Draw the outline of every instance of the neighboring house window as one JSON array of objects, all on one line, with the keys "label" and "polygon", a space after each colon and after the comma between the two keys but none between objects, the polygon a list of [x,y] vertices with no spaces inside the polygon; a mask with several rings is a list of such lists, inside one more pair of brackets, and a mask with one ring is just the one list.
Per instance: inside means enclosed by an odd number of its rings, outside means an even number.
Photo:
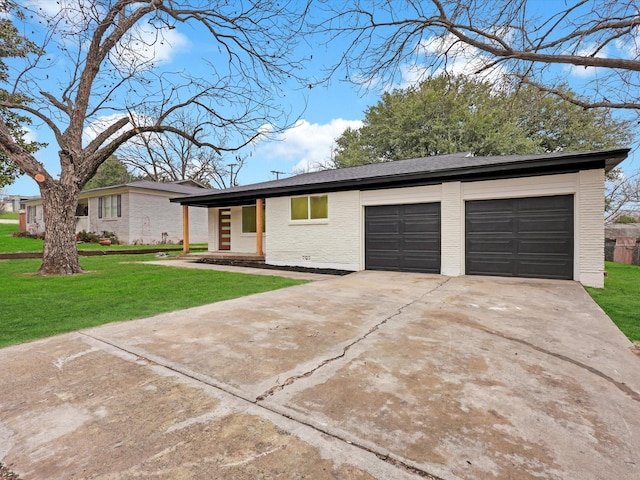
[{"label": "neighboring house window", "polygon": [[28,206],[27,209],[27,223],[36,223],[36,206]]},{"label": "neighboring house window", "polygon": [[328,195],[315,195],[313,196],[297,197],[291,198],[291,220],[303,220],[324,219],[328,218]]},{"label": "neighboring house window", "polygon": [[88,203],[80,203],[77,205],[75,217],[76,216],[80,217],[83,216],[88,216]]},{"label": "neighboring house window", "polygon": [[98,214],[98,218],[112,218],[121,217],[121,195],[110,195],[108,196],[99,197]]},{"label": "neighboring house window", "polygon": [[[242,208],[242,233],[256,233],[256,225],[257,221],[256,216],[256,206],[246,206]],[[263,209],[263,233],[265,230],[265,212]]]}]

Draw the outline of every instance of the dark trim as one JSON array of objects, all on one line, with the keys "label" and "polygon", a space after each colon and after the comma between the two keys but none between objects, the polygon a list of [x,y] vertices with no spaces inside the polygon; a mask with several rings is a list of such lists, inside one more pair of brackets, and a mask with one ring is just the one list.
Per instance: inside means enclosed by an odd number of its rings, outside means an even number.
[{"label": "dark trim", "polygon": [[457,181],[466,182],[573,173],[583,170],[602,169],[610,170],[628,156],[629,148],[597,152],[581,152],[560,156],[541,156],[530,158],[526,156],[522,159],[515,158],[511,161],[500,163],[500,157],[496,158],[496,163],[485,165],[476,165],[432,171],[423,171],[390,175],[384,175],[292,185],[269,182],[269,186],[261,187],[258,183],[255,189],[245,189],[238,191],[221,191],[215,194],[199,196],[178,197],[170,199],[171,202],[200,207],[225,207],[254,202],[258,196],[264,198],[335,192],[351,190],[369,190],[440,184],[449,181]]}]

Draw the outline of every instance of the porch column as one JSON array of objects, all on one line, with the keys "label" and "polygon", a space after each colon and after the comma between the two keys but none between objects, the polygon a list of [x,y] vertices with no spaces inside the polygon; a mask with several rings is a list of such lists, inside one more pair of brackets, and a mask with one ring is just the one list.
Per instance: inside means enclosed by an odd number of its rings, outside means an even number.
[{"label": "porch column", "polygon": [[188,255],[189,251],[189,214],[188,205],[182,205],[183,213],[183,253]]},{"label": "porch column", "polygon": [[263,199],[259,198],[256,201],[256,256],[264,256],[263,245],[263,224],[264,220],[263,215]]}]

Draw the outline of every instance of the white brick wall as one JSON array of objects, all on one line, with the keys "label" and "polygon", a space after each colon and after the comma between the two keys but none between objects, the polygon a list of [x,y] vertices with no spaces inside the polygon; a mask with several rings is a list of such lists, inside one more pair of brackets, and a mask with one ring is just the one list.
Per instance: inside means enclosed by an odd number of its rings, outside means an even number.
[{"label": "white brick wall", "polygon": [[[450,182],[439,185],[369,191],[329,192],[329,219],[325,221],[295,222],[290,220],[290,197],[270,198],[266,200],[266,228],[269,241],[266,249],[266,262],[270,264],[353,270],[364,269],[364,206],[374,205],[441,202],[442,214],[442,274],[452,276],[463,275],[465,271],[465,201],[474,200],[574,194],[575,203],[574,279],[588,286],[602,287],[603,281],[603,222],[604,170],[591,170],[578,173],[464,183]],[[239,206],[232,211],[232,252],[255,252],[255,236],[241,236],[241,210]],[[217,209],[210,209],[209,214],[209,250],[217,250]]]},{"label": "white brick wall", "polygon": [[579,241],[575,254],[578,260],[577,280],[585,285],[600,288],[604,288],[604,219],[603,215],[604,209],[604,170],[595,170],[581,171],[578,176],[579,188],[576,198],[576,235]]},{"label": "white brick wall", "polygon": [[[121,229],[128,229],[129,243],[159,243],[163,240],[162,233],[167,232],[167,242],[176,243],[183,239],[183,228],[182,205],[168,201],[176,194],[169,195],[152,192],[144,192],[132,190],[125,202],[125,196],[122,197],[122,210]],[[208,240],[207,231],[207,208],[189,207],[189,237],[190,243],[204,243]]]},{"label": "white brick wall", "polygon": [[465,238],[464,203],[462,200],[462,184],[459,182],[449,182],[442,185],[441,208],[441,233],[442,237],[441,246],[441,274],[451,276],[458,276],[464,274],[463,265]]},{"label": "white brick wall", "polygon": [[355,271],[361,269],[360,255],[363,243],[361,233],[362,217],[359,191],[328,193],[328,220],[324,221],[295,222],[290,220],[290,197],[270,198],[266,199],[266,227],[269,239],[266,251],[266,263],[276,265],[287,265],[317,268],[332,268]]},{"label": "white brick wall", "polygon": [[[153,244],[162,242],[162,232],[168,232],[167,241],[177,244],[183,237],[182,205],[175,203],[171,203],[169,199],[177,195],[143,190],[129,190],[123,188],[104,191],[102,195],[98,195],[88,198],[89,210],[89,215],[78,222],[76,231],[86,230],[95,233],[100,234],[104,231],[115,233],[121,243],[130,244],[136,243]],[[208,213],[206,208],[189,207],[189,225],[190,243],[206,243],[208,239]],[[111,218],[98,218],[99,196],[121,194],[121,217]],[[41,202],[37,207],[37,222],[26,227],[31,230],[44,233],[44,223]]]}]

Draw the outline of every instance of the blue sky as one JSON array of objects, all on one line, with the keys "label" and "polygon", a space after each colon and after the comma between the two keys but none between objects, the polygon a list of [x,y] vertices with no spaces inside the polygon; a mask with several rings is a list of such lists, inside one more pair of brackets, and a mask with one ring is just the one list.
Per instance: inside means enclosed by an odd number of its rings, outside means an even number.
[{"label": "blue sky", "polygon": [[[292,89],[282,100],[294,115],[301,115],[295,127],[288,130],[276,140],[265,140],[257,142],[240,153],[249,157],[238,177],[238,183],[247,184],[274,179],[273,171],[284,172],[285,175],[324,163],[330,158],[334,140],[348,127],[357,128],[364,116],[364,111],[379,100],[381,89],[368,91],[351,83],[340,80],[339,74],[327,85],[322,85],[309,89]],[[185,26],[178,26],[163,47],[155,52],[156,58],[165,70],[180,69],[187,65],[192,69],[199,68],[203,51],[201,39],[196,32]],[[48,129],[36,126],[29,131],[30,138],[43,142],[48,142],[49,146],[37,152],[36,156],[52,174],[59,173],[57,147]],[[309,66],[308,76],[321,76],[323,67],[336,60],[339,49],[335,44],[329,49],[319,45],[307,45],[305,53],[313,53],[314,60]],[[27,176],[23,176],[12,185],[5,187],[5,194],[38,195],[39,191],[36,183]],[[465,52],[449,67],[458,73],[470,72],[480,53],[471,50]],[[595,72],[588,70],[579,70],[561,66],[561,73],[572,86],[578,87]],[[406,65],[402,70],[402,77],[397,86],[410,85],[423,71],[419,65]],[[627,171],[637,170],[640,166],[634,155],[624,165]],[[55,4],[49,0],[26,0],[47,8],[55,8]],[[229,163],[233,162],[233,155],[229,155]]]}]

